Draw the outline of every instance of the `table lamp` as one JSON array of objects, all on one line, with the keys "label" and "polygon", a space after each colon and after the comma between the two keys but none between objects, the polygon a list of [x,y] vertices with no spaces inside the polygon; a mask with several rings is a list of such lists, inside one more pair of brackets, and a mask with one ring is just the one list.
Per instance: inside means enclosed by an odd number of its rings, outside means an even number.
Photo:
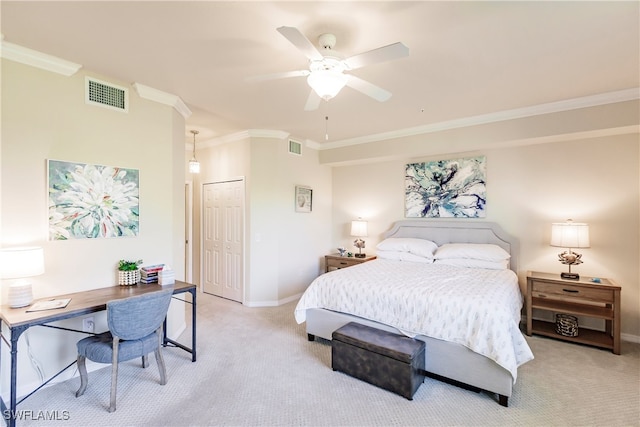
[{"label": "table lamp", "polygon": [[559,261],[563,264],[568,265],[570,271],[561,273],[561,278],[566,279],[575,280],[579,280],[579,274],[571,272],[571,265],[582,264],[581,255],[572,251],[573,248],[586,248],[590,247],[589,234],[589,228],[587,223],[575,223],[570,219],[563,223],[552,223],[550,246],[567,248],[570,250],[558,254]]},{"label": "table lamp", "polygon": [[358,237],[354,242],[354,246],[358,248],[359,252],[354,257],[361,258],[365,258],[367,254],[363,254],[361,249],[365,247],[365,241],[359,237],[368,237],[367,228],[367,222],[362,220],[360,217],[358,220],[353,220],[351,224],[351,236]]},{"label": "table lamp", "polygon": [[33,300],[31,281],[27,279],[44,273],[44,260],[43,249],[39,247],[17,247],[15,248],[5,248],[0,251],[0,277],[3,279],[13,279],[9,286],[8,299],[8,305],[12,308],[18,308],[30,305]]}]

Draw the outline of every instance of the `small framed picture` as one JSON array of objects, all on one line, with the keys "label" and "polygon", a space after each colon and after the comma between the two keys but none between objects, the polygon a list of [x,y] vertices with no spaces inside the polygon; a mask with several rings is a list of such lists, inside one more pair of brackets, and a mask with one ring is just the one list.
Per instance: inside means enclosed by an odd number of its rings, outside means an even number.
[{"label": "small framed picture", "polygon": [[312,197],[313,191],[311,188],[302,186],[295,186],[295,211],[297,212],[308,213],[312,211]]}]

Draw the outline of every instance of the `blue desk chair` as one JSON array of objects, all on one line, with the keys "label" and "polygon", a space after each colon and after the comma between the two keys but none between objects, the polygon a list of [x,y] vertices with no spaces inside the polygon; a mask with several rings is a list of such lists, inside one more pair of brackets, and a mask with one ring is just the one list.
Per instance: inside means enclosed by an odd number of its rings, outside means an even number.
[{"label": "blue desk chair", "polygon": [[80,387],[76,393],[76,397],[83,395],[89,382],[86,367],[86,359],[99,363],[112,363],[110,404],[109,412],[114,412],[116,408],[116,398],[118,363],[141,357],[143,369],[148,366],[148,354],[153,351],[158,365],[161,385],[166,385],[166,370],[161,351],[163,337],[162,328],[168,309],[172,295],[172,289],[160,291],[124,299],[107,302],[107,318],[109,331],[104,333],[82,339],[77,344],[78,354],[77,363],[80,375],[81,383]]}]

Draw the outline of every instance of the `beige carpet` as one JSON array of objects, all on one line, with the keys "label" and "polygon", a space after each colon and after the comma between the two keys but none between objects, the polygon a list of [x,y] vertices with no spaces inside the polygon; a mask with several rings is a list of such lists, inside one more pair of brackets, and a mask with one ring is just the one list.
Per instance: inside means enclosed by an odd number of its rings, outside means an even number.
[{"label": "beige carpet", "polygon": [[[492,395],[468,391],[430,379],[426,380],[411,401],[332,370],[330,366],[330,344],[326,341],[308,343],[303,325],[297,325],[293,317],[294,303],[272,308],[247,308],[239,304],[204,294],[198,294],[198,361],[192,364],[189,354],[171,347],[164,351],[168,374],[168,385],[160,386],[155,360],[151,357],[151,366],[143,371],[137,362],[124,363],[120,369],[117,412],[108,413],[110,367],[89,373],[89,385],[83,397],[74,398],[80,379],[75,378],[39,391],[17,407],[26,419],[18,422],[18,426],[203,426],[211,425],[290,426],[298,425],[319,426],[503,425],[508,426],[640,426],[640,345],[623,342],[622,355],[617,356],[607,351],[539,337],[527,337],[536,358],[521,367],[509,408],[500,407]],[[188,341],[189,331],[181,338]]]}]

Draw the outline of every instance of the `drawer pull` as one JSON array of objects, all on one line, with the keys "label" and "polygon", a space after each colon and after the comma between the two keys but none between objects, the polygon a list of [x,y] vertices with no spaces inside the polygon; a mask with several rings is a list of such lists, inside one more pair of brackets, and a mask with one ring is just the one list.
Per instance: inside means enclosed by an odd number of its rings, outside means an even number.
[{"label": "drawer pull", "polygon": [[340,265],[346,265],[349,263],[345,262],[340,262]]},{"label": "drawer pull", "polygon": [[571,289],[567,289],[563,288],[564,293],[565,292],[572,293],[579,293],[579,290]]}]

